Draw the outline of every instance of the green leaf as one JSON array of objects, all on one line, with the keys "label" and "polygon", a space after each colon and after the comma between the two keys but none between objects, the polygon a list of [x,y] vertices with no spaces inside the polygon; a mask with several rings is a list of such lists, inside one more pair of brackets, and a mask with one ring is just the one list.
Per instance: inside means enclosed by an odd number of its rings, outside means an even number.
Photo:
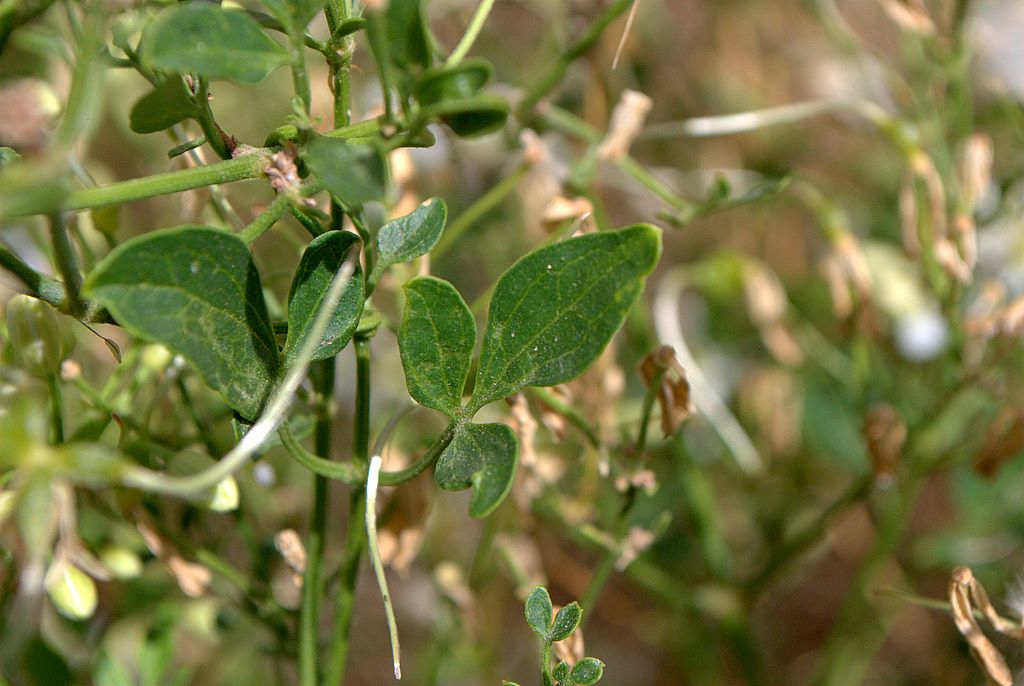
[{"label": "green leaf", "polygon": [[245,243],[235,236],[209,227],[186,226],[148,233],[118,246],[100,262],[85,283],[85,293],[107,308],[121,326],[144,340],[161,343],[193,364],[207,384],[222,395],[227,404],[248,420],[257,417],[278,376],[280,357],[264,303],[259,277]]},{"label": "green leaf", "polygon": [[316,176],[333,195],[346,207],[358,207],[368,202],[382,199],[386,191],[386,169],[383,157],[373,145],[360,145],[341,139],[316,136],[308,142],[302,157]]},{"label": "green leaf", "polygon": [[130,127],[133,132],[142,134],[162,131],[180,122],[198,115],[198,109],[188,88],[181,77],[171,74],[163,83],[137,101],[130,114]]},{"label": "green leaf", "polygon": [[569,664],[562,659],[555,667],[552,672],[552,675],[557,682],[565,682],[569,676],[570,670]]},{"label": "green leaf", "polygon": [[396,0],[389,3],[386,16],[391,60],[402,69],[412,66],[429,67],[431,62],[431,52],[422,10],[422,0]]},{"label": "green leaf", "polygon": [[550,642],[551,625],[553,608],[549,594],[543,586],[537,586],[530,594],[525,605],[525,615],[527,623],[533,631],[537,634],[546,642]]},{"label": "green leaf", "polygon": [[554,620],[551,638],[553,642],[561,641],[569,637],[576,629],[579,625],[582,618],[583,612],[578,602],[574,601],[559,610]]},{"label": "green leaf", "polygon": [[417,402],[454,418],[460,410],[463,391],[469,371],[476,338],[476,326],[469,308],[454,287],[446,281],[432,277],[419,277],[408,282],[404,287],[406,299],[398,340],[407,386],[411,395]]},{"label": "green leaf", "polygon": [[[305,249],[291,286],[288,304],[288,335],[284,351],[284,362],[286,367],[293,365],[299,352],[309,335],[331,281],[351,248],[358,240],[356,235],[346,231],[329,231],[315,238]],[[314,352],[312,360],[320,360],[332,357],[342,350],[352,337],[359,322],[364,300],[364,288],[361,270],[357,269],[350,280],[332,317]]]},{"label": "green leaf", "polygon": [[487,517],[500,504],[511,488],[518,456],[518,442],[512,430],[506,424],[479,424],[467,423],[458,427],[452,441],[439,457],[435,471],[435,483],[444,490],[460,490],[472,487],[469,511],[473,518]]},{"label": "green leaf", "polygon": [[444,201],[439,198],[431,198],[418,206],[414,211],[407,215],[388,222],[380,230],[378,236],[378,262],[374,270],[376,276],[389,265],[408,261],[427,253],[437,244],[444,229],[447,217],[447,209]]},{"label": "green leaf", "polygon": [[263,3],[281,23],[289,33],[303,31],[316,14],[324,6],[324,0],[263,0]]},{"label": "green leaf", "polygon": [[579,375],[595,360],[621,325],[630,307],[642,291],[644,279],[654,268],[660,255],[660,232],[651,225],[638,225],[623,230],[585,235],[542,248],[522,258],[501,277],[493,294],[470,411],[474,411],[486,404],[508,396],[529,385],[550,386],[565,382]]},{"label": "green leaf", "polygon": [[226,80],[245,85],[254,85],[261,82],[277,67],[288,62],[288,52],[267,35],[256,21],[243,12],[223,9],[217,4],[197,1],[179,4],[163,12],[152,21],[145,32],[140,50],[143,63],[149,68],[176,73],[195,73],[214,80]]},{"label": "green leaf", "polygon": [[570,672],[569,679],[571,683],[581,686],[589,686],[598,682],[603,677],[604,663],[597,659],[592,657],[585,657],[575,664]]}]

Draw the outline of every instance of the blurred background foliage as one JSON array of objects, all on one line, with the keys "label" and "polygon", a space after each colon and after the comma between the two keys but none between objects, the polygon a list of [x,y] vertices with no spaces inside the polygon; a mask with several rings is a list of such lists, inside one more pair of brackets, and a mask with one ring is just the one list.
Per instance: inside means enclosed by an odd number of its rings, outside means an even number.
[{"label": "blurred background foliage", "polygon": [[[609,684],[961,684],[984,682],[945,606],[952,568],[968,565],[1019,624],[1022,615],[1024,406],[1020,336],[1024,322],[1024,109],[1024,5],[1014,0],[640,0],[629,31],[620,17],[538,106],[487,137],[465,141],[438,127],[436,145],[392,157],[395,200],[377,219],[434,194],[445,198],[453,218],[475,212],[461,236],[432,254],[428,268],[456,285],[479,316],[488,287],[520,255],[566,230],[652,221],[666,227],[663,262],[622,333],[594,370],[565,388],[525,395],[507,413],[525,445],[520,476],[509,502],[483,523],[467,519],[464,495],[439,493],[425,477],[394,491],[382,512],[405,655],[405,679],[414,684],[498,684],[503,677],[531,684],[536,648],[522,616],[522,598],[544,581],[557,605],[579,597],[585,608],[586,653],[603,659]],[[18,604],[20,542],[7,515],[0,572],[5,631],[38,610],[41,636],[26,649],[38,684],[292,684],[297,587],[273,540],[284,529],[306,530],[312,478],[277,445],[238,476],[239,507],[225,514],[127,491],[43,497],[62,517],[37,525],[63,531],[70,511],[77,544],[98,560],[98,609],[84,622]],[[229,410],[191,372],[156,347],[133,343],[113,327],[98,327],[125,351],[118,366],[101,340],[64,317],[80,372],[64,393],[69,430],[140,456],[189,449],[201,460],[222,455],[233,444]],[[516,102],[606,4],[603,0],[498,0],[473,51],[496,65],[496,92]],[[107,70],[90,140],[74,152],[84,170],[101,184],[180,168],[165,134],[131,134],[127,116],[146,83],[130,69]],[[27,116],[11,89],[28,77],[63,103],[70,75],[64,56],[76,3],[58,3],[12,36],[0,59],[0,142],[15,147]],[[79,215],[74,226],[86,262],[107,249],[104,231],[117,238],[184,223],[223,224],[201,189]],[[256,146],[291,113],[289,74],[281,69],[255,88],[214,83],[212,106],[218,120],[239,142]],[[373,430],[376,435],[408,402],[392,325],[401,317],[400,286],[419,266],[391,270],[374,298],[387,323],[374,340]],[[690,380],[694,413],[665,436],[657,419],[672,407],[656,405],[649,430],[639,431],[646,386],[638,365],[660,344],[672,345]],[[392,674],[383,616],[368,567],[360,578],[347,684],[381,684]],[[278,319],[306,234],[290,219],[253,246],[273,318]],[[23,378],[8,346],[2,373],[6,426],[46,424],[47,390]],[[626,89],[649,96],[649,112],[625,159],[599,152]],[[390,469],[419,452],[444,425],[420,408],[400,423],[385,455]],[[52,273],[43,223],[27,218],[6,223],[0,241],[43,272]],[[463,0],[426,2],[430,26],[443,54],[457,44],[476,6]],[[347,350],[337,362],[335,455],[345,457],[350,442],[354,365]],[[360,34],[353,71],[353,120],[371,115],[381,100],[374,66]],[[220,188],[244,223],[274,199],[267,183],[245,182]],[[332,486],[326,569],[337,570],[346,529],[343,487]],[[107,0],[114,24],[131,34],[160,4]],[[328,129],[332,104],[325,67],[310,59],[313,111]],[[124,442],[110,411],[145,420],[149,439]],[[1019,665],[1020,647],[996,637],[1012,668]],[[0,273],[2,301],[21,286]],[[11,451],[22,445],[10,432],[0,443]]]}]

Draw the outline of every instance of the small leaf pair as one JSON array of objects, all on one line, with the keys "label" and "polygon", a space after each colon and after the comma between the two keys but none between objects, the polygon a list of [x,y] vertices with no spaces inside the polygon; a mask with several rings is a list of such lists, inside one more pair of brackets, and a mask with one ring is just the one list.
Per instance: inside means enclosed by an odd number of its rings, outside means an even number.
[{"label": "small leaf pair", "polygon": [[522,258],[499,279],[494,291],[472,396],[465,407],[461,401],[468,378],[476,339],[476,325],[466,303],[450,283],[434,277],[417,277],[404,286],[407,298],[399,334],[399,344],[409,392],[417,402],[447,415],[455,425],[455,437],[440,457],[434,475],[439,487],[448,490],[474,489],[469,514],[481,518],[491,513],[510,490],[519,450],[514,433],[504,424],[473,424],[469,422],[482,406],[509,396],[530,385],[552,386],[575,378],[590,366],[620,327],[660,254],[660,232],[650,225],[639,225],[621,230],[582,236],[544,247]]},{"label": "small leaf pair", "polygon": [[[543,654],[547,656],[549,647],[552,643],[565,640],[578,628],[582,619],[583,610],[575,600],[558,611],[552,620],[553,608],[548,591],[543,586],[539,586],[532,591],[525,604],[525,614],[528,625],[540,638],[544,647]],[[560,661],[550,673],[558,686],[587,686],[597,683],[603,676],[604,663],[594,657],[584,657],[571,666],[565,661]],[[545,676],[545,683],[549,683],[546,672],[550,664],[544,664]]]}]

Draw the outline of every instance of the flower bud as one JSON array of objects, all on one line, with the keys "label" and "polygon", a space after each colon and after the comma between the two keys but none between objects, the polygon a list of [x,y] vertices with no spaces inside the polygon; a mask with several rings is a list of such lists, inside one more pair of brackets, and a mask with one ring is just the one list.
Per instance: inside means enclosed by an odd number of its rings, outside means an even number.
[{"label": "flower bud", "polygon": [[57,313],[50,306],[35,298],[25,295],[16,295],[7,303],[7,322],[8,336],[12,347],[15,363],[33,376],[44,377],[57,372],[64,355],[63,335]]},{"label": "flower bud", "polygon": [[234,477],[229,476],[218,483],[212,495],[207,501],[207,505],[209,509],[215,512],[228,512],[237,509],[239,502],[239,491],[237,483]]},{"label": "flower bud", "polygon": [[136,578],[142,573],[142,562],[138,555],[132,550],[123,546],[111,545],[102,549],[99,554],[100,561],[109,571],[114,578],[124,580]]},{"label": "flower bud", "polygon": [[50,572],[46,585],[48,594],[52,603],[61,614],[71,619],[82,620],[89,618],[95,611],[97,604],[97,591],[93,580],[76,566],[66,563],[58,563],[58,568]]}]

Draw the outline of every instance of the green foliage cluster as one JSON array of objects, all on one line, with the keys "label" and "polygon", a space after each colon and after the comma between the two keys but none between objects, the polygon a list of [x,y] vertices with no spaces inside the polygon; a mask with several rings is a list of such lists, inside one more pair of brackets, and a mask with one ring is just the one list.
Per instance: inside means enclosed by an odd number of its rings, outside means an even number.
[{"label": "green foliage cluster", "polygon": [[[690,3],[719,45],[665,36],[673,3],[454,3],[419,0],[143,0],[0,1],[0,106],[24,116],[0,123],[0,285],[12,284],[0,335],[0,684],[336,684],[385,680],[383,636],[390,634],[394,673],[423,684],[498,683],[534,660],[531,632],[539,642],[541,686],[623,683],[860,683],[899,674],[931,684],[969,668],[958,627],[993,684],[1009,671],[969,616],[909,615],[922,606],[942,608],[951,570],[969,564],[991,586],[1010,577],[1022,545],[1017,487],[1024,447],[1020,267],[1011,234],[1019,225],[1024,117],[1011,92],[986,93],[971,79],[972,27],[989,8],[962,1],[881,2],[865,16],[900,40],[882,50],[846,21],[844,3]],[[695,92],[721,110],[806,96],[799,87],[761,93],[746,75],[783,72],[743,34],[745,5],[766,21],[752,32],[782,51],[790,35],[879,70],[884,98],[868,88],[741,113],[644,124],[692,107]],[[908,616],[945,642],[916,662],[894,660]],[[979,582],[955,587],[1010,638],[1020,634],[989,607]],[[540,21],[551,44],[523,48],[524,16]],[[684,170],[721,157],[745,168],[689,176]],[[548,591],[580,598],[555,612]],[[358,583],[372,565],[381,596]],[[604,70],[620,54],[630,68]],[[527,622],[508,620],[523,602]]]}]

